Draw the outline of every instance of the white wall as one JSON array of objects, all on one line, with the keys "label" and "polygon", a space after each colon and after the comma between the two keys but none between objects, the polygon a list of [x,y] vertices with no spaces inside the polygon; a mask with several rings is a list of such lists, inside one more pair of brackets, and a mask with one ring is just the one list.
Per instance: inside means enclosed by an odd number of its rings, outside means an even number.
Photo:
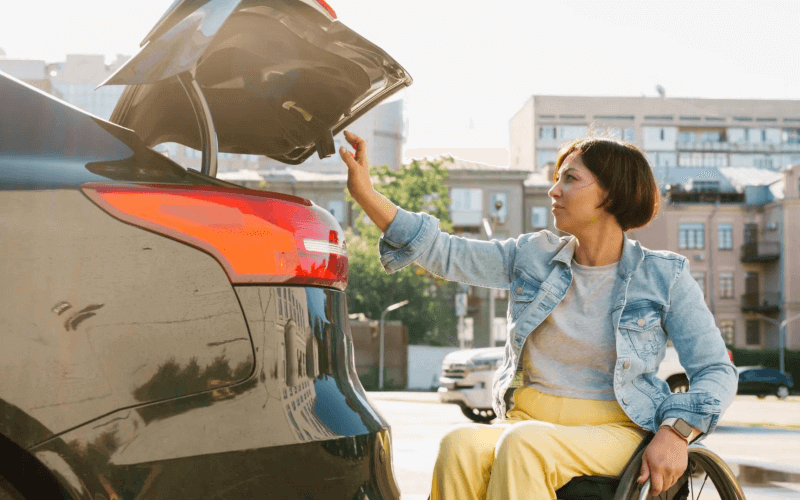
[{"label": "white wall", "polygon": [[443,347],[420,345],[409,345],[408,348],[407,364],[408,368],[408,389],[421,389],[426,390],[438,387],[441,370],[442,362],[445,356],[451,352],[459,350],[459,347]]}]

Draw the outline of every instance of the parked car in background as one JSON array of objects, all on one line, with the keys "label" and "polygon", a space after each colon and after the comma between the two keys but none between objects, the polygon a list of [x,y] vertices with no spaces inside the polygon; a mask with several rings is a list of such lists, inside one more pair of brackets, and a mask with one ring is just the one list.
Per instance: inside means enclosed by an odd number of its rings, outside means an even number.
[{"label": "parked car in background", "polygon": [[[461,350],[450,353],[443,360],[438,392],[441,402],[458,405],[465,416],[476,422],[484,423],[492,421],[496,416],[492,408],[492,380],[494,373],[500,366],[504,353],[504,347],[491,347]],[[679,361],[677,352],[672,346],[666,348],[665,356],[656,375],[668,383],[672,392],[686,392],[689,388],[689,382],[685,372]],[[728,350],[732,362],[732,352]]]},{"label": "parked car in background", "polygon": [[438,392],[441,403],[457,404],[465,416],[476,422],[487,423],[497,417],[492,407],[492,381],[495,371],[499,368],[503,358],[504,347],[491,347],[461,350],[450,353],[443,360]]},{"label": "parked car in background", "polygon": [[[680,363],[677,352],[674,347],[668,346],[665,352],[665,356],[656,375],[667,382],[670,388],[671,392],[687,392],[689,389],[689,381],[684,369]],[[728,348],[727,352],[731,362],[734,362],[732,351]]]},{"label": "parked car in background", "polygon": [[774,395],[781,399],[786,399],[789,395],[789,391],[793,386],[793,380],[790,374],[784,373],[777,369],[767,368],[760,366],[750,366],[746,367],[738,367],[739,378],[737,394],[744,395],[755,395],[762,400],[768,395]]},{"label": "parked car in background", "polygon": [[[0,280],[4,289],[0,311],[0,498],[146,499],[250,498],[400,499],[393,472],[390,426],[370,404],[356,374],[345,295],[348,261],[343,229],[331,214],[308,199],[245,188],[215,178],[217,152],[264,155],[294,165],[316,152],[322,157],[335,153],[332,135],[412,80],[400,65],[385,52],[339,22],[324,0],[176,0],[147,36],[140,51],[106,82],[127,86],[109,122],[101,119],[0,72]],[[187,169],[152,149],[163,142],[175,142],[203,151],[202,172]]]}]

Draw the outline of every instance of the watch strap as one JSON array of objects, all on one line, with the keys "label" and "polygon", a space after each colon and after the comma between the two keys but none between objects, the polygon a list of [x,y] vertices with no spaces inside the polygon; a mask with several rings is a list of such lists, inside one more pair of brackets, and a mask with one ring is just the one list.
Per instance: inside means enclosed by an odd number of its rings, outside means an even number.
[{"label": "watch strap", "polygon": [[690,440],[692,433],[692,429],[690,425],[684,420],[680,418],[668,418],[663,420],[659,428],[663,427],[667,427],[675,433],[683,438],[688,444]]}]

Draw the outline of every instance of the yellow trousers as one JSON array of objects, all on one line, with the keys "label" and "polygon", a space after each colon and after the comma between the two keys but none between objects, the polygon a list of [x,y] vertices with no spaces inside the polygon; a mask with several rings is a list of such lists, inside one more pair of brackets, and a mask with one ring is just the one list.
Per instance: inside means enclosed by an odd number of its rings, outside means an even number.
[{"label": "yellow trousers", "polygon": [[471,424],[455,427],[442,440],[433,476],[431,500],[551,500],[556,498],[556,491],[574,477],[584,475],[619,476],[647,432],[630,420],[615,400],[607,401],[567,398],[545,394],[529,387],[517,389],[513,408],[508,411],[507,419],[493,425]]}]

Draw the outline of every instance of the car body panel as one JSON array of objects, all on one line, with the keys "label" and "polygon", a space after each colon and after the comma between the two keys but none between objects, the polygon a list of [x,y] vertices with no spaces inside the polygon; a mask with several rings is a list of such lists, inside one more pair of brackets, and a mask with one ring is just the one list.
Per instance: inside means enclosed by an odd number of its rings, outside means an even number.
[{"label": "car body panel", "polygon": [[[0,399],[24,412],[56,434],[125,407],[176,397],[242,381],[254,371],[254,350],[238,299],[221,265],[209,255],[190,246],[116,220],[98,208],[76,189],[0,191],[0,227],[4,227],[0,247],[5,263],[0,269],[0,282],[13,284],[13,290],[0,303],[3,354],[0,358]],[[12,427],[8,437],[24,446],[33,444]]]},{"label": "car body panel", "polygon": [[49,440],[30,450],[37,456],[44,454],[52,461],[66,463],[86,492],[109,488],[120,498],[252,498],[268,492],[274,498],[365,498],[400,498],[391,468],[389,426],[371,406],[356,376],[344,293],[315,287],[242,286],[236,287],[256,344],[256,369],[249,379],[229,387],[230,393],[216,397],[213,391],[122,410]]},{"label": "car body panel", "polygon": [[757,366],[753,367],[741,367],[738,369],[739,373],[739,385],[737,390],[737,394],[748,395],[772,395],[777,393],[779,387],[784,386],[791,389],[794,386],[793,381],[787,375],[782,373],[776,369]]},{"label": "car body panel", "polygon": [[141,51],[121,67],[104,84],[127,85],[110,121],[136,131],[148,146],[173,141],[200,150],[201,138],[190,102],[177,78],[178,73],[190,72],[199,84],[210,109],[217,135],[219,152],[265,155],[285,163],[300,164],[324,143],[324,156],[331,154],[332,135],[392,94],[411,84],[413,80],[398,63],[382,50],[342,24],[305,3],[267,0],[211,0],[198,5],[188,1],[176,3],[150,36]]},{"label": "car body panel", "polygon": [[[7,291],[0,305],[0,433],[6,446],[39,460],[27,479],[53,479],[75,500],[154,498],[285,498],[398,499],[400,495],[392,470],[390,426],[370,404],[357,377],[344,292],[346,267],[338,266],[319,281],[276,282],[232,280],[210,250],[181,237],[179,226],[171,233],[113,213],[90,193],[102,187],[118,195],[127,186],[206,192],[221,185],[245,213],[253,191],[186,169],[149,147],[166,139],[189,144],[199,125],[173,71],[194,76],[211,107],[224,151],[268,154],[298,164],[345,125],[412,80],[392,58],[306,1],[179,0],[148,36],[144,50],[124,68],[154,81],[129,84],[115,113],[118,123],[103,120],[0,73],[0,250],[5,260],[0,277]],[[304,239],[320,256],[344,254],[340,225],[288,214],[281,222],[299,222],[303,230],[323,230],[328,239]],[[220,222],[203,212],[188,222],[206,227]],[[287,204],[300,199],[258,191],[259,196]],[[319,209],[307,200],[300,200],[311,212]]]},{"label": "car body panel", "polygon": [[38,190],[78,188],[84,183],[119,180],[132,182],[141,181],[180,184],[235,185],[185,169],[173,161],[145,146],[134,132],[91,115],[10,76],[0,72],[0,131],[0,191],[13,190]]}]

